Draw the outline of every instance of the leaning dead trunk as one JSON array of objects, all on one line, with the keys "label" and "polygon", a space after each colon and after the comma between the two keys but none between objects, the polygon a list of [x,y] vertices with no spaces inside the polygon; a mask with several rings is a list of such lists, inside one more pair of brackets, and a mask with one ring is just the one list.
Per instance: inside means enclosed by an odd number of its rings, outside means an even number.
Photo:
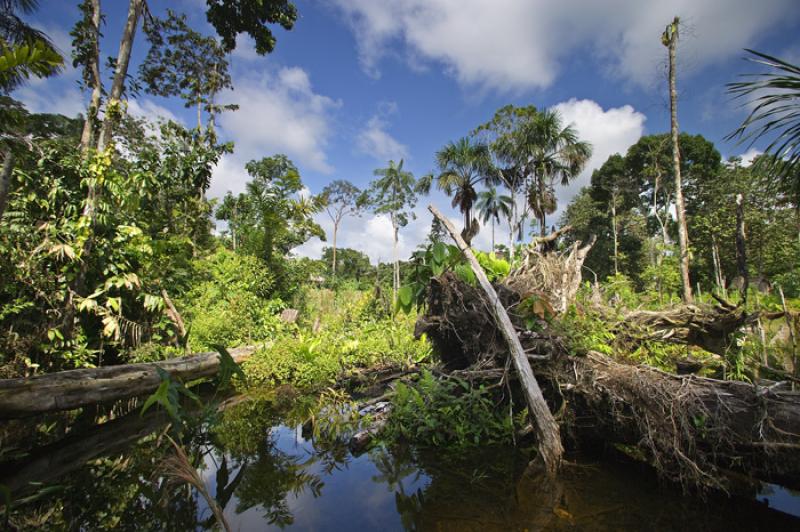
[{"label": "leaning dead trunk", "polygon": [[[49,412],[73,409],[88,405],[102,403],[151,393],[161,384],[158,367],[174,378],[189,380],[216,375],[220,366],[220,355],[214,351],[160,362],[135,364],[65,371],[35,377],[0,380],[0,419],[21,418]],[[240,362],[256,350],[252,347],[245,347],[229,350],[235,362]]]},{"label": "leaning dead trunk", "polygon": [[538,448],[546,469],[549,473],[554,474],[558,468],[563,452],[558,425],[552,415],[545,401],[514,327],[504,307],[477,260],[467,244],[460,236],[451,222],[432,205],[428,207],[432,214],[442,222],[468,261],[480,285],[488,299],[495,322],[507,344],[528,405],[530,417],[538,439]]}]

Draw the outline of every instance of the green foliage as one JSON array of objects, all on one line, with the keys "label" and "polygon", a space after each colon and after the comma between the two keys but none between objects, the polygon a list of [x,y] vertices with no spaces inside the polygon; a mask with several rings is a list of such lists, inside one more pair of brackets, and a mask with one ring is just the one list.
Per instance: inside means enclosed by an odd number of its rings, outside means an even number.
[{"label": "green foliage", "polygon": [[0,51],[0,89],[4,92],[8,92],[23,81],[33,77],[46,77],[52,75],[60,69],[63,64],[63,58],[50,46],[44,42],[38,40],[28,44],[20,44],[8,46],[3,42]]},{"label": "green foliage", "polygon": [[591,311],[579,311],[577,306],[571,305],[566,312],[554,324],[557,330],[565,339],[566,347],[571,354],[581,356],[590,351],[596,351],[611,356],[615,355],[613,344],[616,336],[609,328],[608,323],[598,314]]},{"label": "green foliage", "polygon": [[149,92],[163,97],[178,96],[183,99],[186,107],[197,106],[199,123],[201,107],[211,114],[215,114],[223,110],[235,110],[239,107],[235,105],[220,106],[214,103],[214,96],[223,90],[233,88],[229,72],[226,52],[215,38],[203,36],[188,25],[184,14],[179,15],[168,8],[166,18],[162,20],[154,17],[148,19],[145,28],[151,47],[145,59],[140,66],[140,75]]},{"label": "green foliage", "polygon": [[463,258],[457,246],[444,244],[443,242],[434,242],[423,250],[415,251],[412,255],[410,263],[413,269],[404,277],[404,284],[398,292],[398,298],[397,307],[408,314],[415,309],[420,309],[424,303],[426,291],[431,278],[441,275],[444,271],[456,267]]},{"label": "green foliage", "polygon": [[513,440],[514,423],[505,409],[498,409],[490,393],[483,386],[475,387],[460,379],[449,379],[437,380],[430,372],[424,371],[414,384],[398,383],[392,401],[393,408],[388,424],[383,432],[383,437],[390,440],[404,439],[417,445],[443,447],[449,450],[495,443],[507,443]]},{"label": "green foliage", "polygon": [[264,55],[272,52],[276,44],[276,40],[268,24],[277,24],[286,30],[291,30],[297,17],[297,12],[294,4],[286,0],[207,0],[207,20],[216,30],[221,39],[226,53],[235,50],[237,36],[241,33],[247,33],[255,42],[256,54]]},{"label": "green foliage", "polygon": [[[431,351],[426,340],[415,340],[413,336],[414,315],[378,316],[372,311],[373,297],[370,293],[358,292],[340,293],[334,299],[328,290],[306,292],[308,299],[317,299],[318,303],[306,308],[303,313],[319,319],[320,329],[315,332],[306,330],[304,326],[276,338],[248,359],[243,365],[249,380],[258,383],[278,384],[290,383],[303,388],[315,388],[332,384],[339,373],[358,367],[367,367],[384,363],[405,364],[418,363],[430,357]],[[330,295],[318,297],[319,293]]]},{"label": "green foliage", "polygon": [[602,285],[602,292],[610,298],[612,303],[630,309],[635,308],[641,303],[640,296],[636,291],[632,281],[625,274],[610,275]]},{"label": "green foliage", "polygon": [[192,289],[182,298],[185,318],[190,327],[189,345],[190,351],[205,351],[220,346],[234,347],[238,345],[249,345],[274,338],[281,330],[283,326],[277,314],[286,306],[280,299],[273,299],[274,279],[264,263],[256,257],[240,255],[224,249],[219,249],[206,257],[193,261],[195,283]]},{"label": "green foliage", "polygon": [[182,382],[172,379],[168,373],[158,366],[155,370],[158,372],[161,382],[156,391],[147,398],[142,407],[140,414],[142,416],[147,412],[149,408],[155,404],[161,405],[175,422],[180,422],[184,414],[180,404],[180,396],[182,395],[190,399],[200,405],[200,400],[198,396],[184,386]]}]

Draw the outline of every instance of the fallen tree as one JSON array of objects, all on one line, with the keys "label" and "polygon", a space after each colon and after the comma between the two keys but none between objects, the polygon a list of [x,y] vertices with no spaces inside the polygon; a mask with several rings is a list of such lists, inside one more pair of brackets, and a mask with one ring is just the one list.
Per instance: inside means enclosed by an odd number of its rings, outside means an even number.
[{"label": "fallen tree", "polygon": [[[207,352],[160,362],[133,364],[87,369],[71,370],[32,377],[0,380],[0,419],[21,418],[51,412],[75,409],[83,406],[108,402],[153,393],[161,382],[160,368],[172,378],[178,378],[185,381],[213,376],[218,372],[220,365],[220,354],[216,352]],[[242,361],[255,351],[255,347],[243,347],[228,351],[236,363]]]},{"label": "fallen tree", "polygon": [[558,468],[563,452],[558,426],[548,408],[517,334],[500,299],[488,280],[482,268],[468,246],[448,219],[439,212],[434,206],[430,205],[429,210],[447,229],[468,261],[484,294],[492,317],[504,340],[523,389],[532,425],[537,435],[539,452],[547,473],[554,473]]},{"label": "fallen tree", "polygon": [[[556,313],[567,309],[580,283],[580,267],[588,249],[577,244],[563,253],[530,250],[522,267],[512,272],[504,282],[493,287],[510,319],[526,356],[533,361],[538,383],[557,418],[565,441],[580,445],[587,442],[622,443],[655,466],[665,476],[686,486],[725,487],[727,472],[732,470],[765,480],[800,486],[800,394],[779,391],[780,385],[768,387],[741,382],[710,379],[689,375],[677,376],[650,367],[621,363],[594,351],[583,355],[568,352],[563,336],[543,318],[532,328],[528,327],[531,305],[522,305],[527,298],[546,299]],[[446,369],[482,375],[496,381],[514,379],[507,371],[509,354],[502,332],[489,311],[492,303],[481,290],[448,273],[430,281],[425,312],[418,320],[416,334],[426,333],[439,352]],[[616,322],[616,328],[633,336],[647,331],[649,339],[678,342],[718,348],[732,345],[731,335],[753,319],[743,309],[721,302],[717,308],[685,307],[652,314],[640,311]]]}]

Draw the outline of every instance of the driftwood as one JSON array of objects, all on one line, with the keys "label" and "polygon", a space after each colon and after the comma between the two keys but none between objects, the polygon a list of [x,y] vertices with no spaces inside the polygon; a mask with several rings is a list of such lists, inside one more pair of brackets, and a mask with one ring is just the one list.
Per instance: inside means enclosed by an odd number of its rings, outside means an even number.
[{"label": "driftwood", "polygon": [[551,473],[555,472],[559,465],[563,452],[558,425],[553,417],[543,396],[532,370],[515,328],[498,296],[471,250],[458,233],[449,220],[430,204],[429,210],[446,228],[467,260],[488,300],[488,305],[496,324],[507,344],[513,364],[521,382],[528,406],[532,424],[534,426],[538,441],[538,448],[546,470]]},{"label": "driftwood", "polygon": [[[123,365],[65,371],[28,378],[0,380],[0,419],[21,418],[49,412],[73,409],[88,405],[102,403],[152,393],[162,381],[156,368],[160,368],[174,378],[189,380],[212,376],[217,373],[220,363],[220,355],[214,351],[160,362]],[[255,347],[244,347],[230,350],[230,354],[236,362],[242,361],[255,351]]]}]

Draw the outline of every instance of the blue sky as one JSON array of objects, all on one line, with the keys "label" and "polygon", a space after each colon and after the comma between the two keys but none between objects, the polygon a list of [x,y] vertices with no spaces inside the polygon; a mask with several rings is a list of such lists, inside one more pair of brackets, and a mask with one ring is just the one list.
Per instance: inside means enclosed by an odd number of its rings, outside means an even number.
[{"label": "blue sky", "polygon": [[[299,18],[293,31],[276,30],[278,48],[268,57],[256,56],[250,38],[242,37],[231,57],[234,91],[224,97],[241,108],[219,119],[223,135],[236,143],[236,153],[225,157],[215,172],[210,196],[242,191],[247,176],[242,166],[250,159],[284,152],[297,164],[308,187],[316,194],[332,179],[347,179],[364,188],[373,177],[372,171],[401,156],[417,177],[432,171],[435,150],[469,132],[505,104],[554,106],[594,145],[595,155],[579,180],[557,192],[561,208],[587,182],[592,170],[613,153],[623,152],[642,135],[669,130],[666,84],[666,53],[659,39],[665,25],[677,14],[685,23],[679,52],[680,130],[702,134],[714,142],[724,156],[743,154],[745,147],[724,142],[723,137],[740,123],[746,111],[725,95],[724,84],[757,67],[742,60],[746,46],[800,63],[800,6],[796,0],[613,0],[548,2],[544,0],[297,0]],[[58,78],[30,83],[14,95],[35,112],[59,112],[73,116],[85,108],[86,95],[78,91],[76,70],[69,69]],[[346,221],[338,238],[342,246],[365,250],[373,260],[391,258],[391,236],[388,219],[368,215]],[[48,33],[68,54],[70,28],[79,16],[75,1],[44,1],[30,21]],[[179,101],[142,94],[130,103],[130,113],[175,118],[193,126],[194,114]],[[426,236],[431,219],[424,207],[430,200],[444,207],[450,203],[438,193],[420,201],[417,219],[401,232],[401,252],[404,257]],[[127,2],[105,0],[104,57],[116,54]],[[196,30],[213,33],[205,21],[203,0],[149,1],[156,16],[168,8],[186,12]],[[132,73],[146,53],[147,43],[139,31],[134,48]],[[297,252],[317,257],[324,244],[312,240]],[[488,247],[488,228],[475,240],[478,246]],[[323,213],[318,219],[328,230],[332,226]]]}]

